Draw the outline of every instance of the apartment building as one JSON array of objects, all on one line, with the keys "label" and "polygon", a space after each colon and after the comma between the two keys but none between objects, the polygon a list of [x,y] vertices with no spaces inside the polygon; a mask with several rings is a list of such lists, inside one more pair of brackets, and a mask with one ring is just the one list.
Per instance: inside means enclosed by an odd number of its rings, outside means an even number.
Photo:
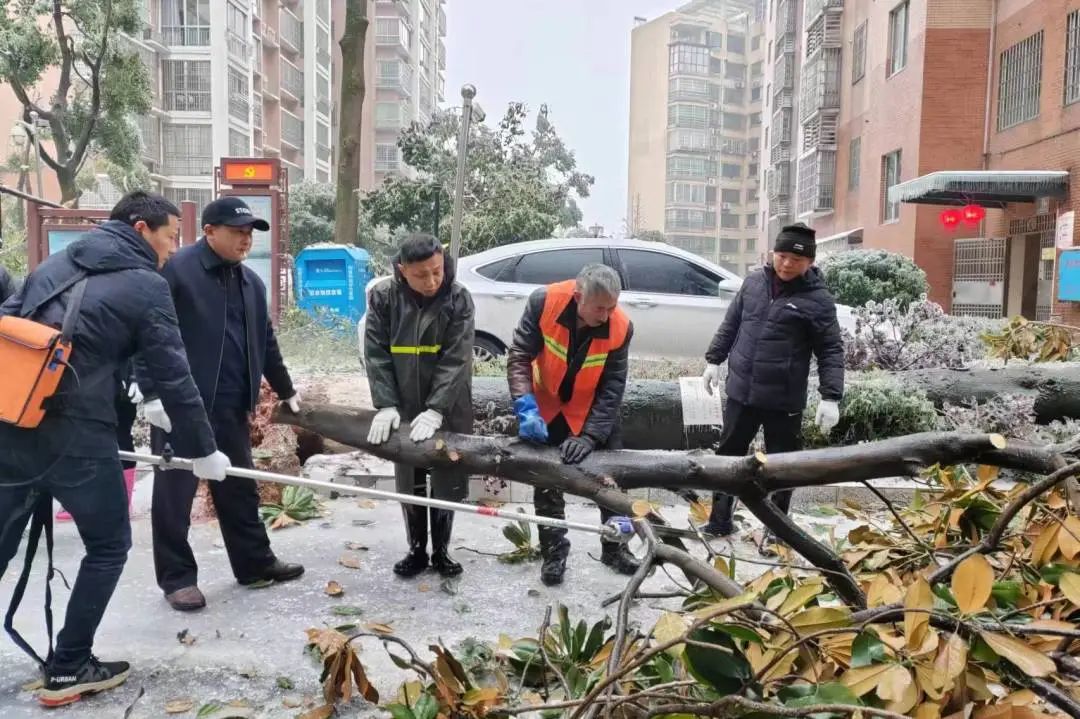
[{"label": "apartment building", "polygon": [[[391,176],[408,174],[410,170],[402,162],[397,142],[400,132],[415,121],[426,125],[445,98],[446,49],[445,45],[446,25],[445,0],[369,0],[370,23],[365,58],[366,99],[364,104],[360,188],[369,191]],[[334,7],[335,64],[342,62],[337,44],[344,29],[345,3],[339,1]]]},{"label": "apartment building", "polygon": [[[1078,194],[1070,189],[1080,178],[1080,14],[1078,0],[846,0],[770,0],[766,23],[770,55],[767,81],[773,88],[788,87],[788,70],[794,63],[793,112],[798,124],[790,145],[794,185],[782,183],[785,159],[782,129],[787,127],[778,91],[771,92],[767,144],[774,149],[766,179],[765,217],[766,241],[784,221],[803,220],[817,229],[821,255],[858,246],[893,250],[912,257],[927,273],[931,298],[953,313],[996,317],[1019,314],[1034,318],[1080,316],[1072,304],[1057,302],[1053,284],[1057,272],[1054,233],[1059,215],[1078,208]],[[986,218],[969,224],[952,222],[942,211],[970,205],[982,206]]]},{"label": "apartment building", "polygon": [[640,19],[631,36],[631,67],[629,169],[627,216],[631,232],[661,231],[669,243],[695,253],[742,275],[761,261],[763,248],[759,244],[759,180],[765,52],[761,4],[747,0],[696,0],[650,21]]}]

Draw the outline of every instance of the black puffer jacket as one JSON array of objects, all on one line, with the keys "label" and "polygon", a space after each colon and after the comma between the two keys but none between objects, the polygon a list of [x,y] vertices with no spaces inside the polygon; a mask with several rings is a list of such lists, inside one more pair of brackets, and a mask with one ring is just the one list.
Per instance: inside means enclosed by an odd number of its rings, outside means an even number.
[{"label": "black puffer jacket", "polygon": [[434,298],[427,299],[412,291],[395,267],[394,276],[374,286],[369,293],[365,329],[366,367],[374,408],[397,407],[403,421],[408,422],[429,408],[440,412],[444,419],[443,428],[453,432],[471,433],[473,428],[471,390],[474,329],[474,306],[469,291],[455,281],[454,262],[446,256],[443,286]]},{"label": "black puffer jacket", "polygon": [[[819,269],[813,266],[803,277],[784,283],[774,282],[775,274],[772,267],[767,266],[747,277],[731,305],[706,354],[706,360],[711,364],[728,363],[726,395],[741,404],[776,411],[798,412],[805,409],[811,354],[817,357],[821,395],[824,400],[840,401],[844,387],[844,352],[834,299],[826,287]],[[774,283],[780,290],[774,297]]]},{"label": "black puffer jacket", "polygon": [[[132,227],[117,221],[107,221],[61,252],[48,258],[27,279],[20,291],[0,307],[0,315],[23,315],[82,270],[89,276],[73,341],[72,366],[83,385],[76,385],[74,373],[66,372],[59,389],[63,397],[62,409],[50,411],[38,428],[26,430],[0,424],[0,449],[37,447],[42,450],[91,457],[115,456],[115,405],[118,377],[126,374],[130,359],[138,352],[173,422],[188,429],[174,447],[180,456],[203,458],[216,450],[213,434],[187,361],[168,284],[157,270],[155,252]],[[70,290],[57,301],[49,302],[32,317],[37,321],[59,327]]]},{"label": "black puffer jacket", "polygon": [[6,300],[17,292],[18,288],[16,281],[12,277],[6,268],[0,266],[0,305],[2,305]]},{"label": "black puffer jacket", "polygon": [[[619,434],[620,411],[628,376],[629,348],[633,335],[633,326],[631,322],[623,346],[609,353],[598,384],[594,400],[582,432],[604,446],[612,446],[612,437]],[[511,398],[515,400],[522,396],[533,392],[533,375],[532,362],[544,348],[544,337],[540,326],[547,295],[547,288],[539,288],[531,294],[508,353],[508,379]],[[572,300],[557,322],[579,334],[576,352],[569,359],[567,371],[560,389],[560,395],[566,402],[572,395],[574,383],[588,353],[591,338],[608,338],[609,327],[607,323],[596,328],[577,329],[577,305]]]}]

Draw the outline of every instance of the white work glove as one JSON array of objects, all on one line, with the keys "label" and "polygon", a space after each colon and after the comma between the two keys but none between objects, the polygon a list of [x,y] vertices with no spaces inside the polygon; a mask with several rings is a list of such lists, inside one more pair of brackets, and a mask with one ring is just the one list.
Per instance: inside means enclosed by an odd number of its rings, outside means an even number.
[{"label": "white work glove", "polygon": [[131,404],[137,405],[143,402],[144,397],[137,383],[131,382],[128,386],[128,391],[127,395]]},{"label": "white work glove", "polygon": [[368,442],[376,445],[384,443],[400,425],[400,415],[398,409],[393,407],[379,409],[371,423],[368,438]]},{"label": "white work glove", "polygon": [[300,410],[300,393],[295,391],[293,395],[286,399],[282,400],[288,407],[293,414],[298,414]]},{"label": "white work glove", "polygon": [[216,451],[211,455],[193,460],[193,473],[199,478],[214,481],[223,481],[226,477],[226,472],[231,466],[231,462],[226,454],[220,451]]},{"label": "white work glove", "polygon": [[432,409],[428,409],[417,416],[411,423],[412,430],[410,434],[410,439],[414,442],[422,442],[432,438],[437,430],[442,426],[443,418],[442,414]]},{"label": "white work glove", "polygon": [[164,408],[160,399],[155,399],[147,402],[143,405],[144,415],[148,423],[161,429],[166,433],[170,433],[172,428],[171,421]]},{"label": "white work glove", "polygon": [[840,415],[838,402],[822,400],[819,404],[816,413],[815,422],[822,431],[827,434],[838,424]]},{"label": "white work glove", "polygon": [[703,374],[704,388],[707,394],[712,395],[714,391],[719,389],[720,379],[720,365],[711,363],[707,365]]}]

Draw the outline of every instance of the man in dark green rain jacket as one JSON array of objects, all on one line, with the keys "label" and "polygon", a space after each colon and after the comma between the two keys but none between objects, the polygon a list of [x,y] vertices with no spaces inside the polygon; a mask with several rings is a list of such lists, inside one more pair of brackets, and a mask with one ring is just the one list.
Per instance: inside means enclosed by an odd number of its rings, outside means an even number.
[{"label": "man in dark green rain jacket", "polygon": [[[364,342],[368,377],[373,404],[377,411],[367,439],[375,445],[387,441],[403,420],[410,423],[409,438],[416,443],[431,439],[439,429],[471,434],[473,426],[471,391],[474,326],[474,306],[469,292],[455,281],[454,263],[433,235],[414,234],[404,240],[393,262],[394,275],[370,289]],[[432,544],[430,564],[441,576],[458,576],[463,568],[448,555],[454,512],[412,505],[403,505],[409,548],[407,556],[393,566],[396,575],[412,578],[428,567],[427,541],[429,515]],[[395,469],[397,492],[426,496],[428,474],[431,479],[432,498],[461,502],[467,494],[467,475],[460,470],[433,469],[396,464]]]}]

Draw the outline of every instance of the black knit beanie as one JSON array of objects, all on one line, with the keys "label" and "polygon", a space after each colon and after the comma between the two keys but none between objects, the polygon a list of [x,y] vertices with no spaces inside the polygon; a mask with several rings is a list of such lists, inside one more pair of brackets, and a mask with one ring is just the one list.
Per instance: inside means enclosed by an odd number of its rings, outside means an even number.
[{"label": "black knit beanie", "polygon": [[784,226],[778,234],[775,241],[773,252],[783,252],[798,255],[812,259],[816,256],[816,249],[815,230],[802,223]]}]

